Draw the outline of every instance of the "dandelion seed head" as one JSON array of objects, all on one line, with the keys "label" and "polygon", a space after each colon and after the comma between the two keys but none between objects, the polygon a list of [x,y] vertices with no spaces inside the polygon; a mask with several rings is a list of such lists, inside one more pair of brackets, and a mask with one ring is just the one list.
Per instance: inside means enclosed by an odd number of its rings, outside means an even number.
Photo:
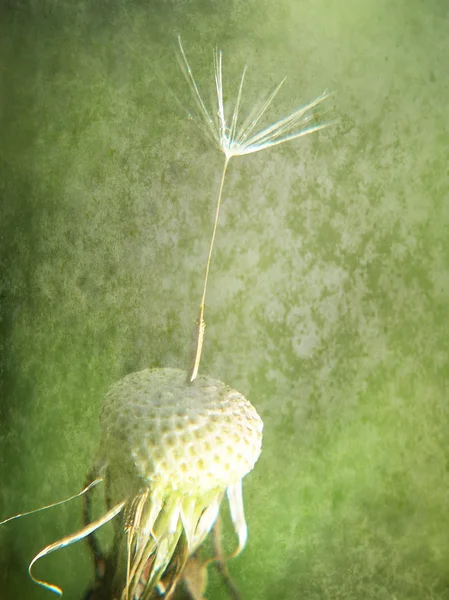
[{"label": "dandelion seed head", "polygon": [[204,311],[207,283],[227,165],[230,159],[273,147],[327,127],[329,123],[319,123],[312,110],[328,97],[327,92],[267,126],[262,125],[284,83],[284,78],[259,106],[255,106],[243,121],[240,117],[243,102],[246,67],[243,71],[234,104],[225,108],[221,50],[215,53],[214,62],[216,105],[208,109],[203,99],[180,40],[180,63],[196,104],[189,115],[225,156],[199,314],[193,365],[188,373],[174,369],[147,369],[127,376],[112,386],[105,398],[100,419],[102,435],[99,453],[90,472],[88,484],[82,492],[87,494],[96,481],[105,481],[107,512],[93,522],[88,521],[82,529],[44,548],[30,563],[29,571],[34,581],[61,596],[60,588],[35,578],[31,572],[34,563],[43,556],[93,534],[95,530],[121,514],[121,519],[116,528],[113,548],[115,573],[112,584],[112,596],[125,600],[142,600],[152,597],[156,588],[168,598],[173,592],[189,558],[205,539],[217,518],[223,496],[227,494],[231,517],[238,539],[236,554],[244,548],[247,536],[242,494],[242,480],[253,468],[261,452],[263,423],[253,406],[238,392],[218,380],[198,375],[205,326]]},{"label": "dandelion seed head", "polygon": [[[122,582],[122,598],[140,598],[141,587],[148,594],[157,586],[173,558],[178,573],[182,572],[186,560],[204,540],[216,520],[223,497],[227,493],[233,525],[239,540],[237,553],[245,546],[247,534],[242,495],[242,479],[254,466],[261,452],[263,423],[253,406],[238,392],[218,380],[200,375],[188,384],[185,371],[164,368],[144,370],[127,376],[112,386],[105,398],[100,419],[102,434],[98,463],[106,465],[106,480],[110,503],[125,501],[123,525],[118,535],[121,572],[116,579]],[[176,585],[175,577],[170,585]]]}]

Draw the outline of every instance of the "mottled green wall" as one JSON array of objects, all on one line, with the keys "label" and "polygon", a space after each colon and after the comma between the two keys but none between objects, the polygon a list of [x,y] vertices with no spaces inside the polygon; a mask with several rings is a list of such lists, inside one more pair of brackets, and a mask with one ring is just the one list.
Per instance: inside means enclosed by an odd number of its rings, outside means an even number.
[{"label": "mottled green wall", "polygon": [[[234,386],[251,400],[265,420],[264,452],[244,486],[249,532],[249,547],[231,567],[245,600],[416,600],[449,598],[449,452],[448,448],[449,154],[449,8],[441,1],[316,0],[154,1],[15,1],[9,0],[0,11],[0,251],[1,277],[0,518],[62,498],[79,490],[98,442],[98,409],[107,386],[127,373],[148,366],[184,366],[192,321],[196,313],[222,157],[202,139],[181,108],[190,99],[174,55],[179,32],[204,90],[212,90],[212,49],[218,44],[224,51],[226,81],[235,82],[245,60],[250,65],[249,104],[286,73],[288,80],[280,99],[279,114],[329,88],[339,123],[332,130],[231,163],[210,286],[203,371]],[[80,525],[80,502],[70,504],[0,528],[0,599],[51,599],[52,595],[29,582],[26,566],[37,550]],[[82,543],[41,561],[35,573],[64,587],[66,599],[79,600],[90,579],[90,561]],[[225,597],[218,587],[209,598]]]}]

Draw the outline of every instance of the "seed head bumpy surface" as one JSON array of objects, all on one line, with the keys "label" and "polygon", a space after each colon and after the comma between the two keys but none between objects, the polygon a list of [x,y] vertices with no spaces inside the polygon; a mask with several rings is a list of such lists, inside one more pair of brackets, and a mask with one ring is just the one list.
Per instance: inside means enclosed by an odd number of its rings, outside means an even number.
[{"label": "seed head bumpy surface", "polygon": [[186,371],[165,368],[160,369],[147,369],[127,376],[112,386],[105,398],[100,420],[103,433],[102,451],[107,458],[116,461],[132,461],[138,476],[145,484],[190,494],[194,493],[203,494],[218,488],[224,489],[243,478],[253,467],[261,452],[263,422],[253,406],[244,396],[218,380],[199,375],[193,383],[186,383]]}]

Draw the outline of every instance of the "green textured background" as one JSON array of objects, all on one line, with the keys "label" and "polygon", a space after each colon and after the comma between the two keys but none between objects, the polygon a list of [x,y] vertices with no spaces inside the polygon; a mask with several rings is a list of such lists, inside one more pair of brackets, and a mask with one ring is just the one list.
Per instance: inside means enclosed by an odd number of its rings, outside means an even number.
[{"label": "green textured background", "polygon": [[[449,310],[449,6],[443,1],[328,0],[142,1],[74,0],[70,2],[3,0],[0,16],[0,253],[1,275],[0,518],[60,499],[79,490],[97,445],[99,406],[108,386],[128,372],[150,366],[184,367],[192,321],[196,315],[222,157],[202,139],[182,109],[190,97],[175,59],[176,37],[180,33],[203,90],[212,90],[212,50],[217,44],[224,50],[225,80],[235,85],[244,62],[251,66],[247,97],[249,105],[284,74],[289,77],[278,103],[279,115],[328,88],[335,92],[332,102],[338,126],[292,144],[231,162],[208,297],[206,343],[201,371],[233,385],[253,402],[265,421],[264,454],[244,485],[249,534],[248,548],[230,567],[245,600],[449,600],[448,314]],[[43,599],[53,596],[29,582],[26,565],[43,546],[80,526],[80,501],[1,527],[0,531],[0,599]],[[80,600],[91,575],[89,558],[82,542],[39,562],[34,573],[64,587],[66,599]],[[226,597],[217,585],[211,587],[209,599]]]}]

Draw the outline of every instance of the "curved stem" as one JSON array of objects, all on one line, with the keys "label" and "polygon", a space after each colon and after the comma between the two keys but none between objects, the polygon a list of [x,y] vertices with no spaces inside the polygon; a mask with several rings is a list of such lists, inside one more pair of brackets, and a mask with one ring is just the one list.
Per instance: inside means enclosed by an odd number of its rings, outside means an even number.
[{"label": "curved stem", "polygon": [[225,156],[225,160],[222,173],[216,208],[215,219],[211,239],[206,267],[203,289],[200,305],[198,319],[196,324],[194,342],[194,354],[193,361],[187,376],[187,381],[190,383],[194,381],[197,376],[201,358],[204,335],[205,327],[204,315],[205,309],[205,303],[211,260],[218,222],[221,200],[227,168],[230,160],[230,156]]}]

